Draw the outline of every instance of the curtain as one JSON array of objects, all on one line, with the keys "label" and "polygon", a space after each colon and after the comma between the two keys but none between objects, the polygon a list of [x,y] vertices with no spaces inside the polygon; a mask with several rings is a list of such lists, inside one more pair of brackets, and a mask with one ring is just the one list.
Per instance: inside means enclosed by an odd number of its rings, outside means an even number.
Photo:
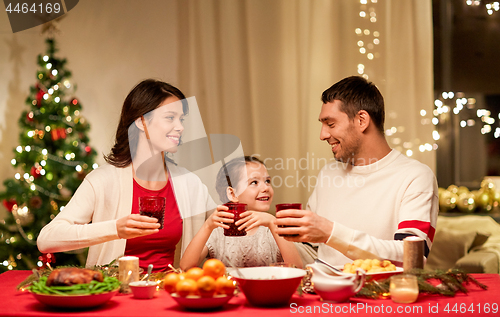
[{"label": "curtain", "polygon": [[353,75],[365,75],[378,86],[385,98],[387,139],[391,147],[415,158],[435,169],[435,151],[419,151],[420,145],[433,144],[432,134],[433,125],[420,114],[424,109],[429,117],[433,109],[432,28],[431,1],[413,0],[402,1],[394,0],[241,0],[178,0],[178,45],[179,51],[178,84],[187,95],[196,97],[207,134],[225,133],[239,137],[246,155],[255,155],[266,162],[275,190],[275,203],[298,202],[305,204],[314,187],[317,173],[324,164],[333,159],[330,147],[319,139],[320,124],[317,120],[321,106],[320,96],[323,91],[342,78]]}]

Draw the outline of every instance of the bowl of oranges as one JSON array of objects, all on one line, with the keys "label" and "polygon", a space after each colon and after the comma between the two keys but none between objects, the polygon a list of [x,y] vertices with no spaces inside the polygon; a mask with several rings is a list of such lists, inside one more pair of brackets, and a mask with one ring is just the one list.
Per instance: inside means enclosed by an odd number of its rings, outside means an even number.
[{"label": "bowl of oranges", "polygon": [[214,309],[219,308],[226,304],[233,296],[235,291],[235,282],[225,276],[226,271],[226,267],[220,260],[214,259],[209,259],[204,263],[203,268],[195,267],[181,273],[173,272],[166,275],[163,280],[163,287],[180,306],[188,309],[199,310]]}]

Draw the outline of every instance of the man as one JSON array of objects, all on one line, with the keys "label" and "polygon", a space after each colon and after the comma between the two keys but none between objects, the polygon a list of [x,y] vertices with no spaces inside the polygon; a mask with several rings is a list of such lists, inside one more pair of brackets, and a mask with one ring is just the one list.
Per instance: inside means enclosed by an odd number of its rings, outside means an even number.
[{"label": "man", "polygon": [[319,243],[318,257],[334,265],[342,265],[357,259],[378,258],[403,263],[403,239],[408,236],[418,236],[425,240],[425,257],[429,253],[434,235],[438,209],[437,183],[434,174],[427,166],[405,156],[389,147],[384,135],[384,102],[381,94],[375,85],[361,77],[353,76],[342,80],[323,92],[322,99],[323,103],[319,117],[321,128],[320,139],[328,142],[337,162],[329,163],[320,171],[315,189],[308,202],[307,210],[285,210],[277,213],[276,225],[296,226],[285,228],[278,228],[277,233],[281,235],[297,235],[285,237],[288,241]]}]

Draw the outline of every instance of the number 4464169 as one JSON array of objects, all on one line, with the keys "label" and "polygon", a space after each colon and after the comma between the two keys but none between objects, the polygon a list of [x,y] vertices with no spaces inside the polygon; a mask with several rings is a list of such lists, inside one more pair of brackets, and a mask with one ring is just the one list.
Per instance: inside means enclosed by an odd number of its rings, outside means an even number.
[{"label": "number 4464169", "polygon": [[59,13],[61,9],[60,3],[38,3],[40,4],[33,3],[30,8],[29,3],[9,3],[6,8],[6,11],[10,13],[33,13]]},{"label": "number 4464169", "polygon": [[475,304],[471,304],[468,306],[464,303],[458,304],[456,303],[452,306],[448,303],[443,310],[448,313],[467,313],[465,312],[484,314],[484,313],[488,314],[490,313],[497,314],[498,312],[498,304],[496,303],[488,304],[490,303],[479,304],[481,303]]}]

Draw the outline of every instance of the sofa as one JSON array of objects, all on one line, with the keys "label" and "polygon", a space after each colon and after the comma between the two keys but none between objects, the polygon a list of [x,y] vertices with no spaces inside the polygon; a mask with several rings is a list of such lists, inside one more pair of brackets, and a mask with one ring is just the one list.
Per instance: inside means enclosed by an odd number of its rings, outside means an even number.
[{"label": "sofa", "polygon": [[450,216],[440,215],[438,217],[435,236],[432,247],[424,269],[441,269],[446,270],[452,268],[457,268],[469,273],[500,273],[500,224],[496,222],[493,218],[487,215],[465,215],[452,217]]}]

